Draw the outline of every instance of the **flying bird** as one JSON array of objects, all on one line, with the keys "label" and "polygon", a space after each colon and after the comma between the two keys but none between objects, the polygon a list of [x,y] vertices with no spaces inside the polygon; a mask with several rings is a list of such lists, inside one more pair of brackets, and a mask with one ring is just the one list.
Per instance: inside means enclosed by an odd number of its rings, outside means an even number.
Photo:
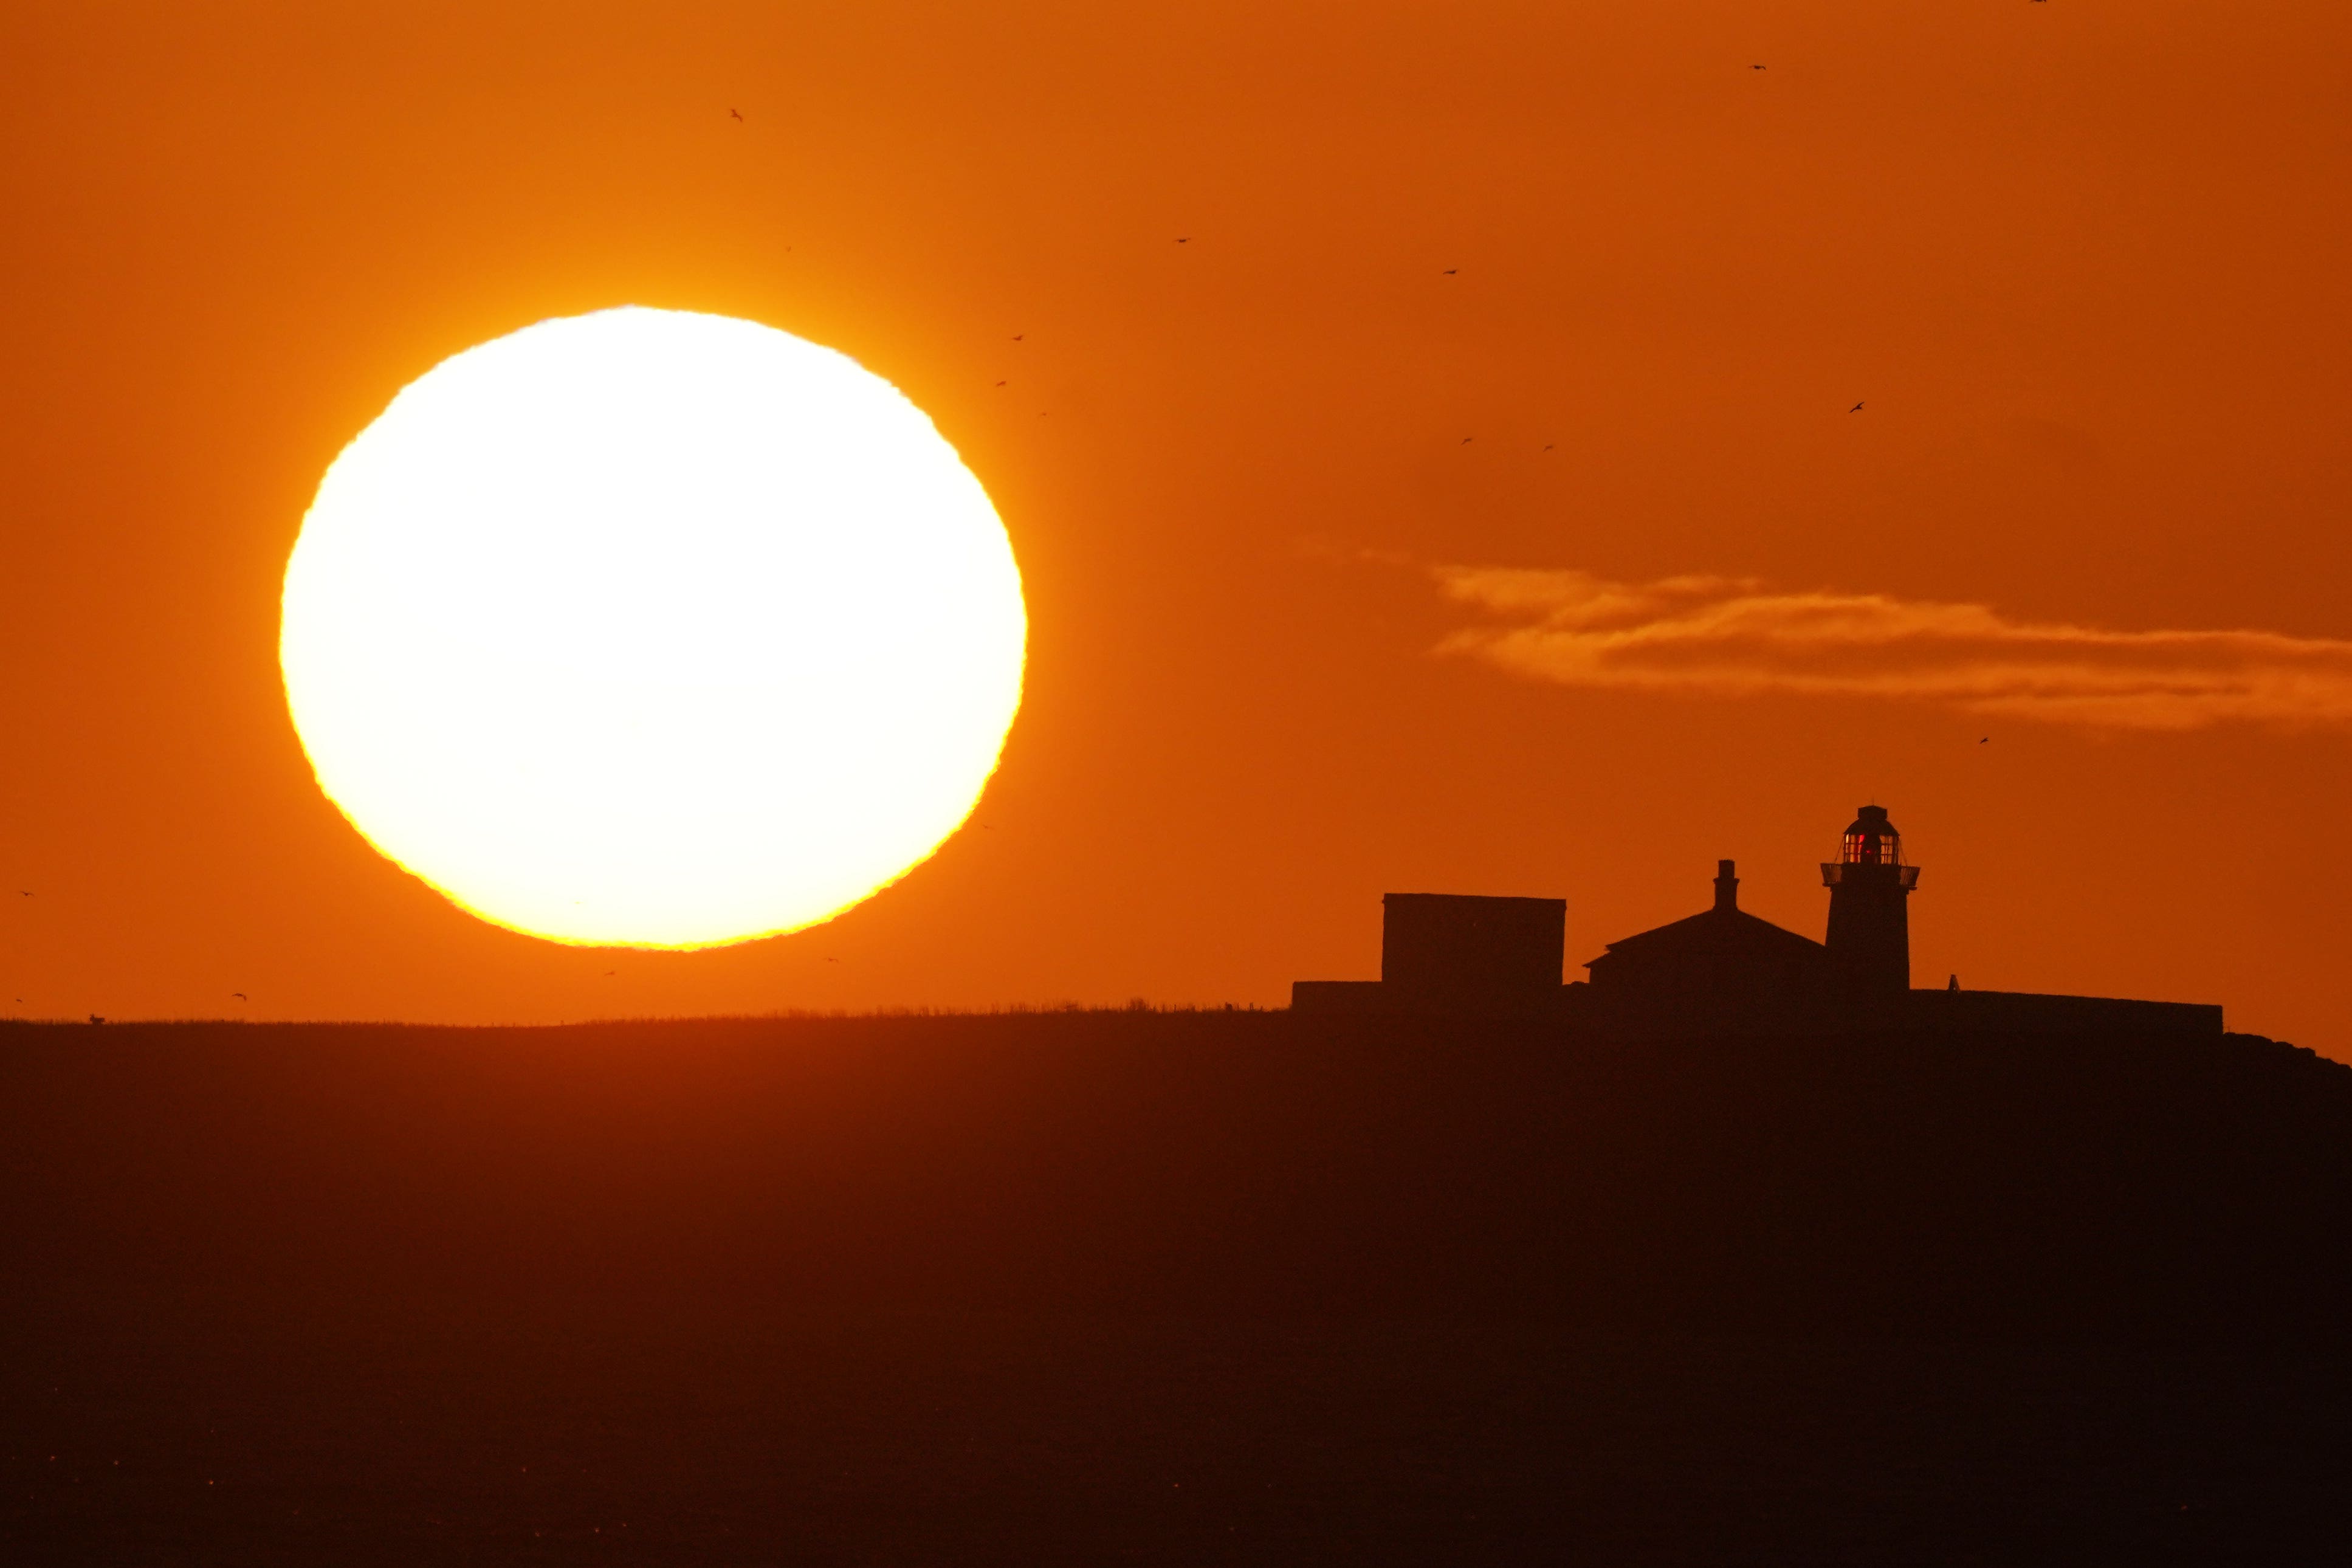
[{"label": "flying bird", "polygon": [[1010,340],[1018,342],[1024,341],[1025,334],[1014,334]]},{"label": "flying bird", "polygon": [[1761,64],[1755,64],[1750,67],[1755,70],[1761,70],[1767,68],[1765,65]]},{"label": "flying bird", "polygon": [[1555,444],[1546,444],[1542,448],[1543,451],[1548,452],[1555,449]]},{"label": "flying bird", "polygon": [[1462,444],[1471,444],[1475,437],[1466,437],[1462,439]]},{"label": "flying bird", "polygon": [[1458,268],[1448,268],[1444,270],[1442,275],[1446,276],[1454,276],[1458,274]]},{"label": "flying bird", "polygon": [[994,385],[1000,388],[1006,386],[1008,384],[1006,381],[999,380]]},{"label": "flying bird", "polygon": [[1189,237],[1181,237],[1176,238],[1174,242],[1181,245],[1189,243]]},{"label": "flying bird", "polygon": [[232,993],[233,997],[239,1000],[247,1000],[246,994],[240,993]]},{"label": "flying bird", "polygon": [[1862,411],[1864,403],[1859,401],[1849,410],[1849,414]]},{"label": "flying bird", "polygon": [[741,121],[744,117],[737,110],[730,108],[730,112],[731,117],[738,121]]},{"label": "flying bird", "polygon": [[1989,736],[1980,738],[1979,744],[1989,743]]}]

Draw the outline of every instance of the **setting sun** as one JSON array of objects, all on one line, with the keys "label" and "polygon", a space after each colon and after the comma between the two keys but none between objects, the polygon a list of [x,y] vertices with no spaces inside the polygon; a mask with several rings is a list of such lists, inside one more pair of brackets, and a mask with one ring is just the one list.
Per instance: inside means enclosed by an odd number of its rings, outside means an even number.
[{"label": "setting sun", "polygon": [[291,713],[323,790],[375,847],[461,906],[500,925],[569,943],[670,947],[718,945],[808,926],[859,902],[929,856],[965,818],[991,773],[1020,699],[1027,623],[1008,537],[982,487],[920,409],[847,357],[766,326],[712,315],[625,309],[543,322],[452,357],[404,389],[327,470],[286,572],[280,655]]}]

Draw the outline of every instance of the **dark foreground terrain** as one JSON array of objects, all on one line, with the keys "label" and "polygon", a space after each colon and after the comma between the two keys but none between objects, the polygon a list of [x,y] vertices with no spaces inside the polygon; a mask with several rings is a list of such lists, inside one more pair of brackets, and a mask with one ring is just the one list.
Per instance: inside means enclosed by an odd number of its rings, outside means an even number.
[{"label": "dark foreground terrain", "polygon": [[2352,1071],[2260,1038],[1755,1040],[1636,1046],[1518,1030],[1217,1013],[638,1024],[546,1030],[0,1025],[0,1563],[1988,1563],[2341,1562],[2352,1557]]}]

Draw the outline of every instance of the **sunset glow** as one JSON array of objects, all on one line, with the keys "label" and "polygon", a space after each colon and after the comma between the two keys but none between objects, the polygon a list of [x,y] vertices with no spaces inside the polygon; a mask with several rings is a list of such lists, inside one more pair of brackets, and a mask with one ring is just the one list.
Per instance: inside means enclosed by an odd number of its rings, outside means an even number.
[{"label": "sunset glow", "polygon": [[848,358],[771,328],[722,317],[631,309],[544,322],[450,358],[406,388],[328,469],[286,572],[280,650],[289,703],[322,789],[377,848],[467,909],[499,924],[569,943],[677,947],[724,944],[814,924],[865,899],[929,856],[966,817],[991,773],[1021,696],[1026,624],[1019,575],[1005,531],[982,487],[920,409]]}]

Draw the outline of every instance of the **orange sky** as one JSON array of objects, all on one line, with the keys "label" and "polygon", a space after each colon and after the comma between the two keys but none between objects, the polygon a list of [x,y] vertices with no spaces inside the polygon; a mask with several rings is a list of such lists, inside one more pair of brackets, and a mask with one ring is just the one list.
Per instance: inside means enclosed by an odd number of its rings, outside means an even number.
[{"label": "orange sky", "polygon": [[[230,4],[16,7],[0,19],[0,279],[1,1012],[474,1020],[1063,999],[1284,1002],[1291,978],[1374,974],[1383,889],[1565,895],[1573,964],[1618,936],[1704,908],[1716,858],[1738,858],[1747,908],[1817,936],[1826,910],[1815,868],[1859,802],[1885,802],[1926,870],[1914,905],[1915,980],[2225,1002],[2231,1023],[2352,1057],[2352,996],[2340,983],[2352,774],[2352,16],[2341,5],[1998,0],[1924,3],[970,5]],[[455,351],[537,320],[626,301],[754,317],[852,353],[927,408],[996,497],[1024,568],[1034,628],[1028,700],[975,826],[899,886],[824,929],[700,955],[571,951],[480,924],[374,855],[316,791],[285,712],[275,661],[279,575],[320,472],[400,386]]]}]

